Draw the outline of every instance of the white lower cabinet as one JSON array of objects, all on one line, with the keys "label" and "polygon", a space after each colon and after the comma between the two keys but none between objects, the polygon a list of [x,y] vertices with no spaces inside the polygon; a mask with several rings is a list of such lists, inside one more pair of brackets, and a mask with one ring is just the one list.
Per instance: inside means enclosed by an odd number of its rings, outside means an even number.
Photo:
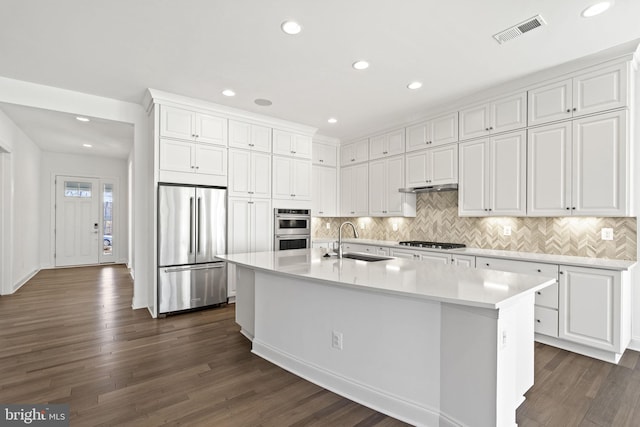
[{"label": "white lower cabinet", "polygon": [[451,255],[441,253],[431,252],[422,252],[419,259],[423,261],[447,264],[451,263]]},{"label": "white lower cabinet", "polygon": [[[536,333],[542,334],[554,337],[558,337],[558,284],[556,283],[536,292],[535,299],[535,318],[534,329]],[[476,257],[476,268],[492,269],[502,271],[550,277],[558,278],[558,265],[525,261],[511,260],[498,258]]]},{"label": "white lower cabinet", "polygon": [[476,264],[476,257],[474,256],[464,255],[452,254],[451,257],[451,264],[454,265],[474,268]]},{"label": "white lower cabinet", "polygon": [[559,321],[559,338],[616,353],[622,353],[629,343],[630,338],[629,287],[628,280],[623,280],[623,273],[618,271],[568,266],[560,266],[559,297],[560,316]]},{"label": "white lower cabinet", "polygon": [[442,253],[422,251],[415,250],[403,249],[391,248],[390,252],[390,256],[401,258],[417,260],[447,264],[451,263],[451,255]]}]

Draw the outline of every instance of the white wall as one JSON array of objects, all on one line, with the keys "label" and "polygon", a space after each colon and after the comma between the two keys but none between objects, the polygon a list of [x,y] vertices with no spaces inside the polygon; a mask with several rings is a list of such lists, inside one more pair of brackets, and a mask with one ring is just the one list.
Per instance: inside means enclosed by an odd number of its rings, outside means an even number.
[{"label": "white wall", "polygon": [[[134,293],[132,304],[133,308],[148,308],[149,294],[153,288],[154,266],[153,237],[153,142],[148,134],[147,119],[144,109],[141,105],[22,81],[0,77],[0,102],[46,109],[134,124],[134,186],[133,201],[134,233],[133,266],[135,270]],[[36,249],[35,254],[39,253]]]},{"label": "white wall", "polygon": [[3,177],[0,181],[3,185],[2,198],[2,215],[4,222],[1,237],[3,247],[2,260],[2,294],[8,294],[13,292],[35,274],[39,269],[39,225],[38,216],[41,206],[39,197],[40,183],[40,172],[41,150],[0,110],[0,143],[6,153],[2,154],[2,171]]},{"label": "white wall", "polygon": [[128,263],[128,194],[128,175],[127,160],[84,155],[79,155],[45,152],[42,159],[40,190],[41,205],[40,210],[40,259],[42,268],[51,268],[56,265],[53,256],[55,249],[55,240],[53,232],[55,227],[54,203],[55,199],[55,175],[61,175],[115,179],[116,185],[116,200],[114,200],[116,233],[113,238],[116,262],[123,263]]}]

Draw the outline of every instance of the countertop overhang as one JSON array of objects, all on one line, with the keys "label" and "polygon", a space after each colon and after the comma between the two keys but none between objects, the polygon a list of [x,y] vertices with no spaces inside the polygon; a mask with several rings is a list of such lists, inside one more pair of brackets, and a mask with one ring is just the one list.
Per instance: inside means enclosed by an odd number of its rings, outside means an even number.
[{"label": "countertop overhang", "polygon": [[266,272],[303,278],[332,285],[422,299],[480,308],[499,309],[507,306],[524,295],[544,288],[556,282],[556,278],[536,276],[464,267],[394,258],[389,260],[370,262],[347,259],[338,259],[334,256],[324,257],[325,251],[321,249],[302,249],[298,250],[260,252],[220,255],[218,257],[231,263]]}]

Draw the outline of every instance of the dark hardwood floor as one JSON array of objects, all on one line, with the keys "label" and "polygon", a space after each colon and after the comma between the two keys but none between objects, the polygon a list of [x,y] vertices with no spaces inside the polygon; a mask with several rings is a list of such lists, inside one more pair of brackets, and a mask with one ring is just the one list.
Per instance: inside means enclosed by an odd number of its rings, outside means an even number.
[{"label": "dark hardwood floor", "polygon": [[[13,295],[0,297],[0,403],[69,403],[72,426],[147,426],[170,425],[235,426],[399,426],[405,424],[336,395],[297,377],[250,353],[250,343],[240,335],[234,320],[234,305],[153,320],[146,310],[131,310],[132,284],[126,269],[120,265],[42,271]],[[640,373],[639,352],[627,351],[620,365],[613,365],[536,343],[535,385],[527,394],[527,400],[516,412],[519,426],[640,426]]]}]

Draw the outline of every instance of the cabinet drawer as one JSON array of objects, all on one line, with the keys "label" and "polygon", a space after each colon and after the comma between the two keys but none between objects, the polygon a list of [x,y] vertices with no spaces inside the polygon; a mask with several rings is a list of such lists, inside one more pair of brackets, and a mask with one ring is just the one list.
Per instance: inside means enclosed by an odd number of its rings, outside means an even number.
[{"label": "cabinet drawer", "polygon": [[558,310],[558,284],[557,282],[543,289],[536,292],[535,299],[535,305]]},{"label": "cabinet drawer", "polygon": [[558,311],[553,309],[535,306],[534,311],[535,314],[534,327],[535,332],[537,333],[554,337],[558,337]]},{"label": "cabinet drawer", "polygon": [[549,277],[558,277],[558,265],[525,261],[511,260],[507,259],[480,257],[476,257],[476,267],[525,274],[539,275]]}]

